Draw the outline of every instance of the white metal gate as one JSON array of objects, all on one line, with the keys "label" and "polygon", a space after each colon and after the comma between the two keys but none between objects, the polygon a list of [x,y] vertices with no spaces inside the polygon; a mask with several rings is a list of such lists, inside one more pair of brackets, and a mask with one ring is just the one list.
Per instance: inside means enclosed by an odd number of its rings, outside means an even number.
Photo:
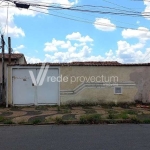
[{"label": "white metal gate", "polygon": [[51,76],[58,77],[59,73],[59,69],[57,68],[49,68],[46,76],[42,85],[40,86],[38,86],[34,85],[32,81],[30,76],[29,71],[30,69],[33,73],[35,78],[36,79],[39,72],[40,68],[33,68],[31,69],[27,68],[22,68],[16,69],[18,68],[13,68],[12,73],[12,85],[13,89],[12,90],[13,95],[12,97],[14,106],[15,105],[44,105],[55,104],[59,104],[59,83],[57,82],[51,82],[50,79],[48,83],[47,78],[48,77],[53,77]]}]

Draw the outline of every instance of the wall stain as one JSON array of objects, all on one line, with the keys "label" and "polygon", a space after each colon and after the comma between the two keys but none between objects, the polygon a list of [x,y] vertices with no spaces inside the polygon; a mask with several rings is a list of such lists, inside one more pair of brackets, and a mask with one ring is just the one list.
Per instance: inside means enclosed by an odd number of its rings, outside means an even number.
[{"label": "wall stain", "polygon": [[142,67],[144,68],[137,69],[132,73],[130,75],[130,80],[135,82],[136,85],[138,89],[138,91],[135,96],[134,99],[136,101],[140,101],[144,103],[149,103],[150,101],[150,71],[149,67]]}]

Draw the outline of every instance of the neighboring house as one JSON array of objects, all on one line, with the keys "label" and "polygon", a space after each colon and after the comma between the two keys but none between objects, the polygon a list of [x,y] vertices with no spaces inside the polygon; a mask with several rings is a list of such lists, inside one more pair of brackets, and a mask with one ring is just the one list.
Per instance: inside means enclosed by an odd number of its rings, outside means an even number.
[{"label": "neighboring house", "polygon": [[[18,53],[13,53],[15,54],[11,54],[11,63],[16,64],[27,64],[26,59],[25,60],[24,54]],[[5,73],[5,80],[7,78],[6,74],[8,73],[5,71],[7,71],[6,67],[7,69],[7,65],[9,62],[9,54],[7,53],[4,54],[4,59]],[[2,81],[2,53],[0,53],[0,84]]]},{"label": "neighboring house", "polygon": [[45,69],[41,70],[42,64],[19,64],[21,65],[13,64],[8,66],[7,94],[6,104],[13,105],[52,105],[57,104],[86,103],[106,103],[113,102],[117,103],[122,102],[128,102],[132,103],[136,101],[141,101],[146,103],[150,102],[150,63],[140,64],[123,64],[116,62],[74,62],[70,63],[47,63],[48,70]]}]

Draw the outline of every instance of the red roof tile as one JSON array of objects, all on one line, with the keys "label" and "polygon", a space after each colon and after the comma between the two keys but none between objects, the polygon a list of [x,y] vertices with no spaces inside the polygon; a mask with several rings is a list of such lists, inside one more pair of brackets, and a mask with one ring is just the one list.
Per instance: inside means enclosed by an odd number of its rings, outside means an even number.
[{"label": "red roof tile", "polygon": [[[24,55],[20,53],[15,53],[17,54],[11,54],[11,59],[17,59],[23,57],[21,56],[25,56]],[[7,59],[9,58],[9,54],[7,53],[5,53],[4,58]],[[2,53],[0,53],[0,58],[2,58]]]},{"label": "red roof tile", "polygon": [[[150,63],[133,64],[123,64],[116,61],[90,61],[90,62],[88,61],[86,62],[78,62],[62,63],[45,63],[46,65],[53,66],[150,66]],[[44,63],[37,63],[33,64],[10,64],[10,66],[18,66],[16,65],[25,66],[40,66]]]}]

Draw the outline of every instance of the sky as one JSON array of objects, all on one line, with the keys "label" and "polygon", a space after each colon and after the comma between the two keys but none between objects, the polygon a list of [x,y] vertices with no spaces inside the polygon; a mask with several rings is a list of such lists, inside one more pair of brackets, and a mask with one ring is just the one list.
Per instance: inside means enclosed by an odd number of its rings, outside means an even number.
[{"label": "sky", "polygon": [[9,35],[11,38],[11,42],[13,53],[23,53],[25,56],[28,63],[51,62],[64,62],[87,61],[117,61],[121,63],[145,63],[150,62],[150,1],[146,0],[91,0],[23,0],[18,1],[23,4],[30,4],[29,9],[17,8],[13,0],[10,2],[4,0],[0,2],[0,31],[4,36],[6,45],[5,46],[5,52],[8,52],[7,40]]}]

